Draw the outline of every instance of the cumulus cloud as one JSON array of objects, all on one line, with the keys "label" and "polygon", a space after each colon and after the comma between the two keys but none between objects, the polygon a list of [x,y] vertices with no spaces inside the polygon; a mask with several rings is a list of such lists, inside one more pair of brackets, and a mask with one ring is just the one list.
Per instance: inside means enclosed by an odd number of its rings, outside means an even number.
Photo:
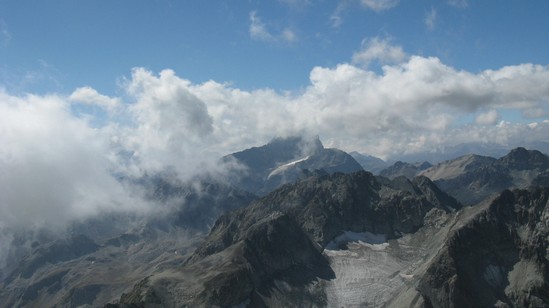
[{"label": "cumulus cloud", "polygon": [[250,24],[249,29],[250,37],[253,39],[268,42],[282,42],[291,43],[297,41],[297,34],[293,30],[289,28],[285,28],[278,34],[274,34],[268,30],[266,25],[257,14],[257,11],[251,11],[249,17],[250,15]]},{"label": "cumulus cloud", "polygon": [[91,105],[96,105],[109,111],[113,111],[120,106],[120,100],[116,98],[111,98],[107,96],[99,94],[96,90],[90,87],[83,87],[77,89],[69,96],[69,100],[77,103],[81,103]]},{"label": "cumulus cloud", "polygon": [[[423,150],[447,144],[476,141],[497,140],[504,142],[517,139],[516,135],[524,133],[527,126],[520,124],[486,132],[482,125],[495,124],[500,118],[498,110],[530,110],[549,98],[547,68],[529,64],[518,65],[476,73],[458,70],[442,63],[438,58],[412,56],[399,63],[383,66],[381,74],[352,64],[341,64],[331,68],[315,67],[310,74],[310,85],[297,95],[282,94],[268,89],[245,91],[212,81],[202,84],[188,84],[188,90],[205,103],[213,122],[212,140],[216,140],[215,151],[230,152],[265,142],[274,136],[301,133],[319,134],[327,145],[337,145],[346,150],[360,150],[386,158],[400,153]],[[477,118],[473,126],[459,126],[469,114]]]},{"label": "cumulus cloud", "polygon": [[[549,98],[549,67],[531,64],[523,64],[478,72],[459,70],[443,63],[437,57],[403,56],[404,51],[379,38],[364,42],[362,62],[381,61],[386,63],[379,72],[371,70],[358,61],[354,64],[345,63],[330,67],[314,67],[310,73],[310,84],[297,93],[281,93],[267,88],[247,91],[214,81],[195,83],[180,77],[171,69],[156,73],[137,67],[121,84],[123,97],[108,97],[91,88],[79,88],[67,96],[16,96],[0,91],[0,224],[46,225],[59,221],[69,221],[104,211],[147,209],[146,205],[112,175],[121,173],[139,175],[169,170],[177,172],[182,179],[190,179],[194,174],[208,170],[223,172],[216,163],[220,156],[265,143],[274,137],[298,134],[318,134],[327,146],[336,146],[349,151],[356,150],[385,158],[468,142],[496,142],[504,145],[536,140],[545,140],[549,132],[549,122],[514,123],[504,117],[507,110],[516,114],[542,115]],[[92,120],[95,115],[83,116],[72,111],[75,104],[115,108],[118,114],[97,126]],[[387,58],[381,55],[396,54]]]},{"label": "cumulus cloud", "polygon": [[108,139],[99,131],[92,128],[84,120],[74,117],[70,112],[66,100],[56,96],[33,96],[15,97],[0,91],[0,226],[16,228],[25,227],[42,227],[63,225],[75,219],[81,219],[105,210],[121,210],[135,206],[134,211],[139,207],[139,203],[127,194],[121,184],[114,179],[111,174],[112,167],[109,157]]},{"label": "cumulus cloud", "polygon": [[393,63],[398,63],[402,61],[406,58],[406,54],[403,50],[401,46],[395,46],[391,45],[389,39],[380,39],[378,36],[369,40],[363,40],[362,44],[362,48],[359,52],[354,53],[352,59],[353,63],[362,65],[367,66],[373,61],[377,61],[382,64]]},{"label": "cumulus cloud", "polygon": [[138,167],[144,170],[158,172],[163,170],[167,167],[173,167],[182,174],[188,175],[192,172],[196,172],[205,158],[203,154],[199,154],[201,149],[210,142],[210,136],[213,131],[213,122],[204,102],[189,90],[190,82],[176,76],[172,70],[161,71],[158,76],[142,68],[133,69],[131,79],[126,81],[125,89],[129,97],[133,100],[127,109],[128,117],[133,120],[131,126],[119,131],[120,146],[134,154],[133,158],[138,161]]}]

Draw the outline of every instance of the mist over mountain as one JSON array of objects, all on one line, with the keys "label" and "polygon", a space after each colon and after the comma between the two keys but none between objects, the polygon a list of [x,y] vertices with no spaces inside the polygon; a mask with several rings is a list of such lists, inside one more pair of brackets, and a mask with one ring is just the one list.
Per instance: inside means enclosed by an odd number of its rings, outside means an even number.
[{"label": "mist over mountain", "polygon": [[82,305],[101,305],[114,300],[139,280],[167,264],[183,262],[185,255],[189,253],[214,223],[217,217],[229,211],[246,205],[257,197],[209,178],[197,178],[190,182],[183,182],[167,173],[136,179],[123,179],[141,189],[146,200],[156,206],[156,211],[147,215],[136,213],[111,212],[72,223],[66,230],[54,232],[44,229],[36,233],[31,229],[17,234],[2,253],[11,253],[1,271],[0,307],[39,305],[76,307]]},{"label": "mist over mountain", "polygon": [[389,165],[390,164],[381,159],[377,157],[369,155],[359,153],[359,152],[354,151],[349,153],[364,169],[365,170],[370,172],[374,174],[379,174],[380,171],[388,167]]},{"label": "mist over mountain", "polygon": [[[220,159],[226,166],[227,173],[205,173],[184,181],[172,170],[139,176],[117,175],[120,185],[131,188],[154,211],[140,212],[109,211],[71,223],[65,230],[33,229],[10,234],[6,262],[1,270],[0,307],[37,305],[133,307],[164,306],[295,306],[338,306],[441,307],[448,303],[450,307],[498,305],[543,307],[549,299],[545,291],[549,275],[542,270],[547,267],[546,244],[547,193],[544,188],[511,191],[505,189],[548,186],[549,157],[539,151],[516,148],[500,158],[476,155],[467,155],[436,164],[398,162],[374,175],[364,170],[352,156],[340,150],[324,148],[318,137],[285,137],[274,139],[265,145],[233,153]],[[373,164],[381,161],[370,157]]]}]

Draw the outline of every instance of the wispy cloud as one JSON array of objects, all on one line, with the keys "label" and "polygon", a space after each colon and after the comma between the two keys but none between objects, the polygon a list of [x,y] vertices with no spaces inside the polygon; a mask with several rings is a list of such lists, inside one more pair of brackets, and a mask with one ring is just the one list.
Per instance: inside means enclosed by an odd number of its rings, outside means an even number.
[{"label": "wispy cloud", "polygon": [[250,16],[250,23],[249,32],[252,39],[254,39],[266,41],[274,41],[275,37],[268,31],[265,25],[257,15],[257,11],[252,11],[249,16]]},{"label": "wispy cloud", "polygon": [[431,10],[426,13],[425,17],[424,22],[426,26],[429,31],[433,31],[435,29],[437,21],[437,15],[438,17],[437,10],[433,7],[432,6]]},{"label": "wispy cloud", "polygon": [[257,14],[257,11],[251,11],[249,17],[250,15],[250,24],[249,29],[250,37],[253,39],[268,42],[282,42],[291,43],[297,41],[298,37],[294,31],[289,28],[284,28],[280,33],[274,34],[268,29],[266,25]]},{"label": "wispy cloud", "polygon": [[330,16],[330,23],[333,28],[337,28],[341,26],[344,22],[343,13],[348,9],[352,7],[357,6],[374,11],[377,13],[382,13],[380,12],[386,11],[395,7],[399,4],[399,0],[340,0],[334,11]]},{"label": "wispy cloud", "polygon": [[4,46],[8,45],[11,40],[12,36],[9,30],[8,31],[8,26],[4,20],[2,19],[0,19],[0,46]]},{"label": "wispy cloud", "polygon": [[311,5],[311,0],[277,0],[280,2],[284,4],[293,9],[301,10]]},{"label": "wispy cloud", "polygon": [[341,0],[338,4],[336,8],[332,14],[331,13],[330,20],[331,26],[334,28],[338,28],[342,25],[343,21],[343,19],[342,15],[345,10],[349,4],[349,2],[345,0]]},{"label": "wispy cloud", "polygon": [[363,40],[361,50],[353,54],[352,62],[367,67],[371,62],[376,61],[381,64],[394,63],[399,63],[406,59],[406,55],[401,46],[395,46],[391,44],[389,39],[381,39],[377,37],[367,40]]},{"label": "wispy cloud", "polygon": [[465,8],[469,5],[467,0],[448,0],[448,4],[454,7],[461,8]]},{"label": "wispy cloud", "polygon": [[399,4],[399,0],[360,0],[360,2],[363,6],[372,10],[376,12],[380,12],[388,10],[395,7]]}]

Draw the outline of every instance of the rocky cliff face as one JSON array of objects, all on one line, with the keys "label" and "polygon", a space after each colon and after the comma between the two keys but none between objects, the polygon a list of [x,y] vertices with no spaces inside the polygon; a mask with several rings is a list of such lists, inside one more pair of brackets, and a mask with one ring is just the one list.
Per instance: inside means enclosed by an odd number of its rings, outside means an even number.
[{"label": "rocky cliff face", "polygon": [[475,207],[459,208],[455,200],[443,193],[428,178],[420,177],[410,181],[403,177],[390,181],[364,172],[351,175],[338,174],[309,179],[293,185],[287,185],[250,205],[221,217],[204,242],[183,266],[156,274],[144,280],[122,297],[115,307],[168,306],[318,306],[457,307],[549,307],[549,188],[508,191]]},{"label": "rocky cliff face", "polygon": [[379,233],[385,234],[389,238],[397,238],[403,233],[415,232],[423,226],[426,213],[434,209],[449,214],[461,207],[456,201],[442,192],[426,178],[418,178],[413,181],[402,178],[392,181],[382,178],[377,178],[366,172],[358,172],[350,175],[336,174],[310,178],[295,184],[285,186],[246,207],[227,214],[218,219],[207,238],[182,268],[157,274],[143,281],[132,291],[121,298],[119,305],[148,305],[152,303],[169,306],[193,306],[210,305],[229,306],[244,303],[254,306],[261,305],[309,305],[324,306],[328,304],[325,289],[326,281],[334,280],[335,276],[323,251],[325,246],[345,231]]},{"label": "rocky cliff face", "polygon": [[468,220],[459,228],[453,231],[438,254],[419,281],[418,289],[428,304],[437,307],[545,307],[549,306],[549,252],[547,248],[549,243],[549,188],[526,191],[505,191],[482,211]]}]

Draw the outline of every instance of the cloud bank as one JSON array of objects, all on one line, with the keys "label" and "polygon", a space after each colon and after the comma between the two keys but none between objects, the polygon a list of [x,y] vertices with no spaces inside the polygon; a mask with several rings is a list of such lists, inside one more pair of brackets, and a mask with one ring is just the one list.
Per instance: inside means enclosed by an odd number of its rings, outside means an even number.
[{"label": "cloud bank", "polygon": [[[356,55],[355,64],[344,63],[331,67],[314,67],[310,73],[310,84],[299,92],[281,93],[268,88],[249,91],[235,88],[228,84],[212,81],[197,84],[180,77],[172,69],[156,73],[137,67],[121,84],[121,96],[112,98],[89,87],[78,88],[68,95],[14,95],[0,89],[0,227],[47,225],[79,219],[104,211],[147,211],[147,204],[116,180],[116,174],[142,175],[169,170],[176,171],[183,180],[203,171],[223,173],[223,168],[216,163],[220,156],[267,142],[273,137],[300,134],[318,134],[326,145],[388,158],[402,154],[430,151],[466,142],[489,142],[513,146],[529,141],[545,141],[549,133],[549,121],[543,119],[548,115],[549,91],[549,67],[532,64],[522,64],[478,72],[459,70],[445,64],[437,58],[405,54],[402,49],[385,40],[370,39]],[[369,70],[362,62],[376,61],[387,63],[378,71]]]}]

